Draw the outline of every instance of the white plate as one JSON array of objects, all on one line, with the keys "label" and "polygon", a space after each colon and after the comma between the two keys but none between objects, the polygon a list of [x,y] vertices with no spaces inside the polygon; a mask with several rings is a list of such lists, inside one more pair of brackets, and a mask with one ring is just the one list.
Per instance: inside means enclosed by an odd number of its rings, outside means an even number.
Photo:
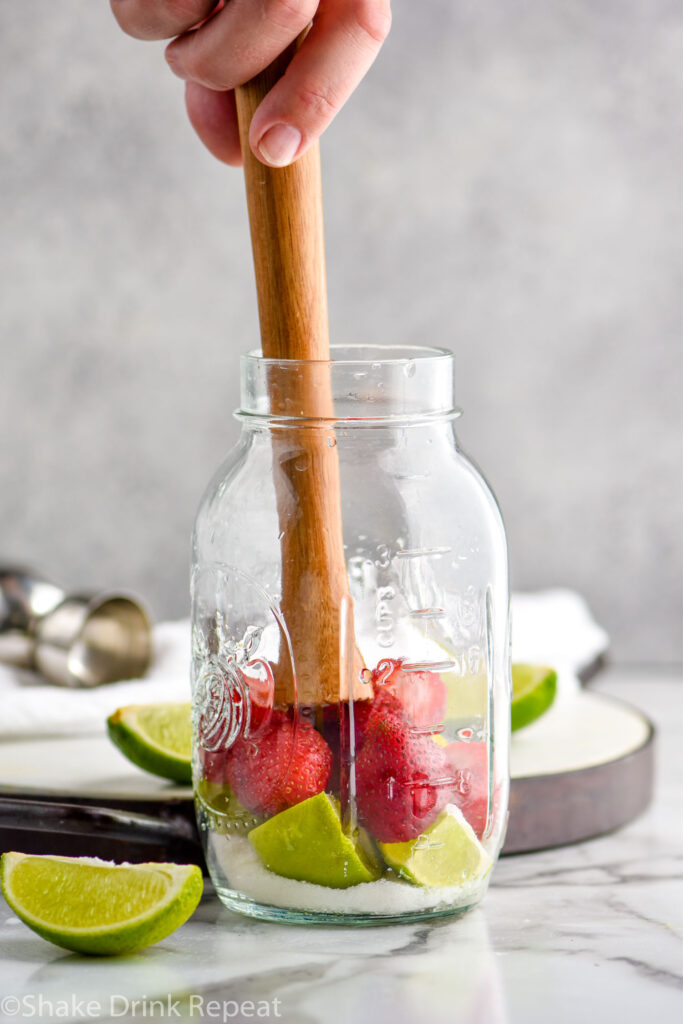
[{"label": "white plate", "polygon": [[[79,737],[45,737],[29,740],[4,741],[0,745],[0,791],[7,795],[36,794],[65,800],[102,798],[165,801],[191,797],[191,790],[149,775],[128,762],[106,735]],[[539,721],[512,735],[511,767],[513,779],[575,771],[616,760],[636,750],[648,740],[650,726],[646,719],[634,709],[603,696],[580,690],[557,703]]]}]

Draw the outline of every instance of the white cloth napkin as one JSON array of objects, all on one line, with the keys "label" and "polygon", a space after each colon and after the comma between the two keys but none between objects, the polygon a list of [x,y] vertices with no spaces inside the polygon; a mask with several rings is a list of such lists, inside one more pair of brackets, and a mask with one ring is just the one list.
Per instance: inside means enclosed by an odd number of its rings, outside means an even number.
[{"label": "white cloth napkin", "polygon": [[[92,689],[66,689],[48,684],[35,674],[0,665],[0,740],[35,736],[99,733],[104,731],[106,717],[119,707],[127,704],[190,699],[190,627],[188,619],[155,625],[153,638],[154,656],[150,669],[143,679],[117,682]],[[573,591],[559,590],[514,594],[512,598],[512,660],[551,665],[559,670],[561,688],[571,689],[579,685],[575,675],[607,649],[608,635],[594,621],[584,600]]]}]

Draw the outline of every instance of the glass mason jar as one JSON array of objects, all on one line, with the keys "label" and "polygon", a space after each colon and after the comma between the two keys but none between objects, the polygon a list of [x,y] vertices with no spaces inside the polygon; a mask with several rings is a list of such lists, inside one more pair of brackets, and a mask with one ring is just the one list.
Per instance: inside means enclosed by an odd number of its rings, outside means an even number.
[{"label": "glass mason jar", "polygon": [[288,921],[367,924],[423,919],[463,912],[482,899],[505,834],[509,782],[510,683],[506,541],[497,504],[483,477],[459,449],[454,430],[453,355],[438,348],[350,346],[332,349],[332,362],[269,360],[250,353],[241,361],[241,438],[213,479],[200,505],[193,540],[193,773],[198,820],[211,877],[224,905],[254,917]]}]

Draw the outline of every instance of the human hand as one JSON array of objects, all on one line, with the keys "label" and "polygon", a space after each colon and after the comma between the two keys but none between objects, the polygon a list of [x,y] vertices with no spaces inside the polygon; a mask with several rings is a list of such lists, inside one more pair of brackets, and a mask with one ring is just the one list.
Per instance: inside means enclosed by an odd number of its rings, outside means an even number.
[{"label": "human hand", "polygon": [[186,104],[190,121],[204,144],[218,159],[237,167],[242,162],[233,89],[262,71],[299,36],[312,20],[312,27],[284,75],[268,93],[255,112],[249,132],[250,148],[263,163],[273,167],[285,166],[301,155],[322,133],[367,72],[388,33],[391,21],[389,0],[215,0],[110,0],[114,15],[125,32],[139,39],[166,39],[174,37],[164,53],[171,70],[186,82]]}]

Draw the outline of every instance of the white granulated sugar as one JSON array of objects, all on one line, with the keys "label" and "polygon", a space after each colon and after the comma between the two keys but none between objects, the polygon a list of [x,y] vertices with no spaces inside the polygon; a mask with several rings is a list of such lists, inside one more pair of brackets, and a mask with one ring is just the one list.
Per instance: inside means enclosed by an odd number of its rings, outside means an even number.
[{"label": "white granulated sugar", "polygon": [[383,879],[342,889],[335,889],[315,884],[288,879],[277,875],[265,868],[248,840],[244,837],[213,835],[211,839],[212,851],[231,888],[261,904],[297,910],[339,914],[371,914],[391,916],[416,911],[467,906],[480,897],[485,881],[474,886],[432,887],[418,887],[399,880]]}]

